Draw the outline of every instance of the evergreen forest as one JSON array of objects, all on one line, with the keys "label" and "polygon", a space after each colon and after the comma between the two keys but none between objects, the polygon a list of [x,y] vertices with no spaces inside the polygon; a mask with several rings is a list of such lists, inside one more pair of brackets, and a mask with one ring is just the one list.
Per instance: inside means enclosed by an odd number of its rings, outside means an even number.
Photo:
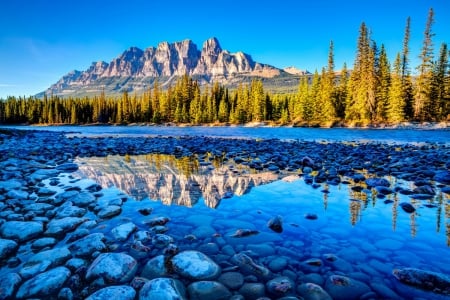
[{"label": "evergreen forest", "polygon": [[410,17],[406,21],[405,32],[401,52],[397,54],[394,61],[390,62],[384,45],[376,43],[371,37],[370,29],[363,22],[360,26],[356,52],[353,68],[349,69],[344,65],[339,72],[335,72],[333,40],[330,42],[327,66],[311,75],[301,76],[297,93],[283,94],[265,92],[262,80],[254,78],[249,84],[242,84],[232,90],[218,83],[202,86],[187,75],[179,78],[175,84],[164,88],[156,81],[153,86],[141,94],[124,92],[119,96],[112,96],[102,93],[93,97],[63,97],[47,95],[42,98],[32,97],[9,97],[0,101],[0,123],[7,124],[93,124],[168,123],[205,124],[209,123],[230,124],[242,124],[252,122],[268,122],[281,125],[290,124],[304,126],[323,126],[350,125],[363,126],[371,124],[393,124],[406,121],[435,122],[450,120],[450,71],[449,62],[450,52],[446,43],[442,43],[438,50],[434,47],[432,26],[434,21],[434,12],[430,8],[425,28],[423,42],[419,57],[419,64],[413,71],[410,65],[409,41],[410,37]]}]

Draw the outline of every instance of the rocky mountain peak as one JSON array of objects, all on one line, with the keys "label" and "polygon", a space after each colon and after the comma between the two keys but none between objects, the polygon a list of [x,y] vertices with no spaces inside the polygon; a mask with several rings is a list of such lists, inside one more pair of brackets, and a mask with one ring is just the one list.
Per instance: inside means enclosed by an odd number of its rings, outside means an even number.
[{"label": "rocky mountain peak", "polygon": [[217,38],[213,37],[204,42],[201,52],[195,43],[188,39],[172,43],[165,41],[160,43],[156,47],[149,47],[144,51],[137,47],[130,47],[109,63],[101,61],[94,63],[85,71],[72,73],[66,75],[44,93],[58,95],[83,94],[83,91],[87,93],[99,93],[103,90],[112,93],[119,92],[125,89],[129,91],[138,91],[148,86],[158,77],[162,85],[168,84],[177,77],[185,75],[196,76],[201,83],[220,82],[225,84],[237,76],[246,76],[273,77],[279,75],[281,70],[271,66],[254,62],[249,54],[242,52],[232,53],[222,49]]},{"label": "rocky mountain peak", "polygon": [[221,51],[222,53],[222,49],[219,42],[217,38],[213,37],[204,42],[202,50],[202,54],[213,55],[218,55]]}]

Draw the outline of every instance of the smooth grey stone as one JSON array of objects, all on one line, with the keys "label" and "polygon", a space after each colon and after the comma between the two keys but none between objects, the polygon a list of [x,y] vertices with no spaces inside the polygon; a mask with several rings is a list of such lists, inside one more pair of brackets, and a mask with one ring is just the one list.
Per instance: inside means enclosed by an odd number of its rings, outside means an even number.
[{"label": "smooth grey stone", "polygon": [[216,278],[221,274],[221,269],[216,263],[203,253],[192,250],[184,251],[177,254],[171,260],[174,271],[184,277],[194,280],[211,280]]},{"label": "smooth grey stone", "polygon": [[21,285],[16,295],[17,298],[45,298],[57,292],[64,284],[71,274],[70,270],[64,267],[59,267],[40,274],[27,281]]},{"label": "smooth grey stone", "polygon": [[185,288],[182,283],[178,280],[169,278],[156,278],[144,284],[139,293],[139,300],[186,300],[186,292]]},{"label": "smooth grey stone", "polygon": [[187,289],[189,294],[190,300],[207,300],[211,299],[220,300],[228,300],[232,295],[230,291],[222,284],[218,282],[214,281],[198,281],[189,285]]},{"label": "smooth grey stone", "polygon": [[29,240],[40,236],[43,232],[43,224],[38,222],[28,221],[30,222],[18,221],[9,221],[5,223],[0,227],[0,236],[6,239],[10,239],[17,240],[20,242],[28,241]]},{"label": "smooth grey stone", "polygon": [[129,286],[122,285],[120,286],[113,286],[104,288],[97,291],[85,299],[88,300],[94,300],[115,299],[128,300],[132,300],[135,298],[136,292],[133,288]]},{"label": "smooth grey stone", "polygon": [[102,278],[106,283],[111,284],[121,284],[129,282],[134,276],[138,268],[138,264],[136,260],[132,257],[126,254],[122,253],[103,253],[98,256],[92,263],[87,270],[86,275],[86,279],[90,281],[94,280],[98,278]]},{"label": "smooth grey stone", "polygon": [[85,258],[91,257],[92,254],[97,251],[103,251],[107,249],[107,246],[104,244],[105,238],[103,233],[93,233],[78,240],[72,243],[69,247],[69,249],[75,257],[87,257]]}]

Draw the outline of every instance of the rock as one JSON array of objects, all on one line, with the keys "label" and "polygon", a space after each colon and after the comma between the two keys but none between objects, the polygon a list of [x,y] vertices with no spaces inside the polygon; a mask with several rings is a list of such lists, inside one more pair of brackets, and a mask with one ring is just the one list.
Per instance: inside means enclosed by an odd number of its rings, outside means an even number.
[{"label": "rock", "polygon": [[0,276],[0,299],[13,299],[14,294],[22,281],[22,278],[16,273],[7,273]]},{"label": "rock", "polygon": [[10,199],[25,200],[29,198],[29,193],[25,191],[21,190],[11,190],[7,192],[5,196]]},{"label": "rock", "polygon": [[227,272],[221,274],[217,281],[221,283],[231,290],[236,290],[240,288],[244,283],[244,278],[242,274],[238,272]]},{"label": "rock", "polygon": [[129,286],[122,285],[120,286],[112,286],[101,289],[97,291],[85,299],[88,300],[96,300],[111,299],[132,300],[135,298],[136,292],[133,288]]},{"label": "rock", "polygon": [[174,256],[171,260],[174,271],[184,277],[194,280],[211,280],[216,278],[220,275],[221,271],[220,267],[213,261],[207,256],[200,252],[191,250],[181,252]]},{"label": "rock", "polygon": [[47,231],[46,229],[45,234],[46,236],[57,237],[61,237],[65,235],[66,233],[74,230],[82,223],[87,220],[85,218],[71,217],[64,217],[66,218],[56,219],[52,219],[47,226]]},{"label": "rock", "polygon": [[105,208],[101,209],[97,214],[98,217],[102,219],[105,219],[113,217],[120,214],[121,212],[121,207],[116,205],[110,205]]},{"label": "rock", "polygon": [[70,270],[64,267],[58,267],[38,275],[27,281],[21,285],[16,295],[16,297],[20,299],[27,298],[34,298],[38,297],[43,298],[48,298],[52,295],[59,291],[71,274]]},{"label": "rock", "polygon": [[254,235],[259,234],[259,231],[250,229],[237,229],[234,233],[230,235],[230,237],[239,238],[248,237]]},{"label": "rock", "polygon": [[168,246],[170,244],[174,242],[174,239],[170,236],[162,234],[156,234],[152,239],[152,245],[153,245],[157,248],[164,248]]},{"label": "rock", "polygon": [[269,262],[268,267],[272,272],[279,272],[283,270],[287,267],[288,262],[286,258],[282,257],[275,257],[274,259]]},{"label": "rock", "polygon": [[156,226],[162,226],[166,224],[166,223],[170,221],[171,220],[167,217],[156,217],[154,218],[143,222],[147,225],[151,227]]},{"label": "rock", "polygon": [[123,224],[116,227],[111,230],[111,232],[115,240],[120,241],[126,241],[128,238],[137,228],[135,224],[131,222],[130,222]]},{"label": "rock", "polygon": [[103,251],[107,249],[106,245],[104,244],[105,236],[101,233],[94,233],[80,239],[69,246],[69,249],[75,257],[90,257],[94,252],[99,251]]},{"label": "rock", "polygon": [[74,272],[80,268],[83,267],[87,267],[87,263],[84,259],[76,258],[72,258],[68,260],[65,265],[67,268],[73,272]]},{"label": "rock", "polygon": [[228,300],[232,295],[230,291],[222,284],[218,282],[212,281],[198,281],[189,285],[188,288],[189,299],[194,300],[207,300],[211,299],[220,300]]},{"label": "rock", "polygon": [[450,171],[438,171],[434,176],[434,180],[443,184],[450,184]]},{"label": "rock", "polygon": [[288,296],[288,295],[292,295],[295,291],[294,283],[287,277],[283,276],[281,277],[277,277],[268,281],[266,284],[266,288],[269,294],[279,297]]},{"label": "rock", "polygon": [[72,196],[68,198],[73,204],[74,205],[80,207],[86,207],[88,206],[96,200],[95,196],[92,194],[88,192],[80,192],[82,193],[77,192],[73,194],[72,195]]},{"label": "rock", "polygon": [[40,236],[43,232],[43,224],[38,222],[28,221],[30,222],[16,221],[9,221],[0,226],[0,235],[2,238],[9,239],[17,240],[21,242],[27,241]]},{"label": "rock", "polygon": [[163,255],[159,255],[149,260],[145,265],[142,271],[141,276],[148,279],[153,279],[162,277],[166,277],[170,275],[169,271],[168,271],[165,263],[165,259]]},{"label": "rock", "polygon": [[81,217],[86,213],[86,209],[78,207],[73,205],[72,202],[68,201],[63,204],[55,210],[55,218],[62,219],[60,218],[73,217]]},{"label": "rock", "polygon": [[65,287],[60,290],[57,296],[57,299],[60,300],[73,300],[74,298],[72,290],[69,288]]},{"label": "rock", "polygon": [[275,249],[273,245],[273,244],[262,243],[260,244],[249,244],[246,249],[252,252],[261,257],[263,257],[270,256],[275,254]]},{"label": "rock", "polygon": [[136,260],[132,257],[126,254],[122,253],[103,253],[98,256],[92,263],[87,270],[86,275],[86,279],[91,281],[98,278],[102,278],[105,283],[112,284],[121,284],[129,282],[134,276],[138,268],[138,264]]},{"label": "rock", "polygon": [[412,204],[405,202],[400,203],[399,205],[404,211],[408,213],[412,213],[416,211],[416,210]]},{"label": "rock", "polygon": [[182,283],[176,279],[166,278],[156,278],[144,284],[139,293],[139,300],[154,300],[158,299],[165,300],[179,300],[186,299],[186,291]]},{"label": "rock", "polygon": [[399,299],[402,298],[398,295],[392,290],[389,287],[382,283],[372,282],[370,285],[375,292],[384,299]]},{"label": "rock", "polygon": [[45,261],[50,261],[50,267],[55,267],[61,265],[62,265],[73,256],[67,247],[60,247],[62,248],[57,248],[40,252],[36,254],[30,258],[29,259],[25,265],[31,265]]},{"label": "rock", "polygon": [[432,291],[439,294],[450,295],[450,276],[442,273],[435,272],[413,268],[404,268],[402,269],[394,269],[393,272],[394,277],[398,279],[402,283],[416,287],[422,289]]},{"label": "rock", "polygon": [[282,218],[280,215],[277,215],[269,220],[267,226],[272,230],[275,232],[280,233],[283,231]]},{"label": "rock", "polygon": [[64,172],[70,173],[74,172],[78,170],[78,165],[74,163],[66,163],[59,165],[55,168],[58,170]]},{"label": "rock", "polygon": [[42,260],[44,261],[35,262],[31,264],[28,263],[19,270],[19,275],[25,280],[29,279],[35,276],[40,273],[42,273],[49,269],[52,263],[50,260]]},{"label": "rock", "polygon": [[17,250],[19,246],[15,241],[6,239],[0,239],[0,261],[5,259],[9,257],[14,254]]},{"label": "rock", "polygon": [[232,258],[232,262],[236,264],[244,274],[251,275],[253,275],[259,278],[264,279],[268,279],[270,272],[267,268],[261,265],[256,264],[250,257],[243,253],[237,253],[239,254],[235,254]]},{"label": "rock", "polygon": [[46,179],[57,176],[60,172],[58,170],[54,169],[39,169],[32,174],[30,175],[30,179],[34,182],[38,182],[43,180]]},{"label": "rock", "polygon": [[246,283],[239,289],[239,293],[247,300],[255,300],[261,297],[265,297],[265,288],[264,284],[260,283]]},{"label": "rock", "polygon": [[369,178],[365,180],[366,183],[369,188],[372,187],[390,187],[390,184],[388,180],[384,178]]},{"label": "rock", "polygon": [[375,247],[385,250],[399,250],[403,245],[404,244],[396,240],[390,239],[382,239],[384,240],[380,240],[375,243]]},{"label": "rock", "polygon": [[318,285],[313,283],[304,283],[300,285],[299,285],[297,289],[298,294],[303,297],[304,300],[333,300],[329,294]]},{"label": "rock", "polygon": [[325,289],[330,296],[335,300],[359,300],[360,296],[366,293],[371,291],[369,287],[364,283],[348,277],[339,275],[332,275],[327,278],[325,285]]}]

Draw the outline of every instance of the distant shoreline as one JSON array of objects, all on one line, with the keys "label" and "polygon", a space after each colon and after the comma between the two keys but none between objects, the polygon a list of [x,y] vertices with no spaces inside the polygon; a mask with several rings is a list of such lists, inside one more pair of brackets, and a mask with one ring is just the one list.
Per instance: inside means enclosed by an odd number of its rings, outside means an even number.
[{"label": "distant shoreline", "polygon": [[122,126],[127,127],[138,126],[161,127],[236,127],[259,128],[280,128],[284,127],[289,128],[320,128],[324,129],[335,128],[358,129],[394,129],[417,130],[437,130],[450,129],[450,122],[404,122],[393,124],[382,123],[361,125],[357,124],[347,124],[341,123],[330,126],[325,126],[318,124],[308,124],[304,123],[300,124],[278,124],[271,122],[253,122],[242,124],[220,123],[206,123],[202,124],[176,123],[170,122],[158,124],[148,122],[150,123],[125,123],[121,124],[113,123],[99,123],[77,124],[63,124],[65,123],[57,124],[0,124],[0,126],[31,126],[35,127],[56,126],[71,126],[75,127],[94,126],[103,126],[107,127],[112,126]]}]

